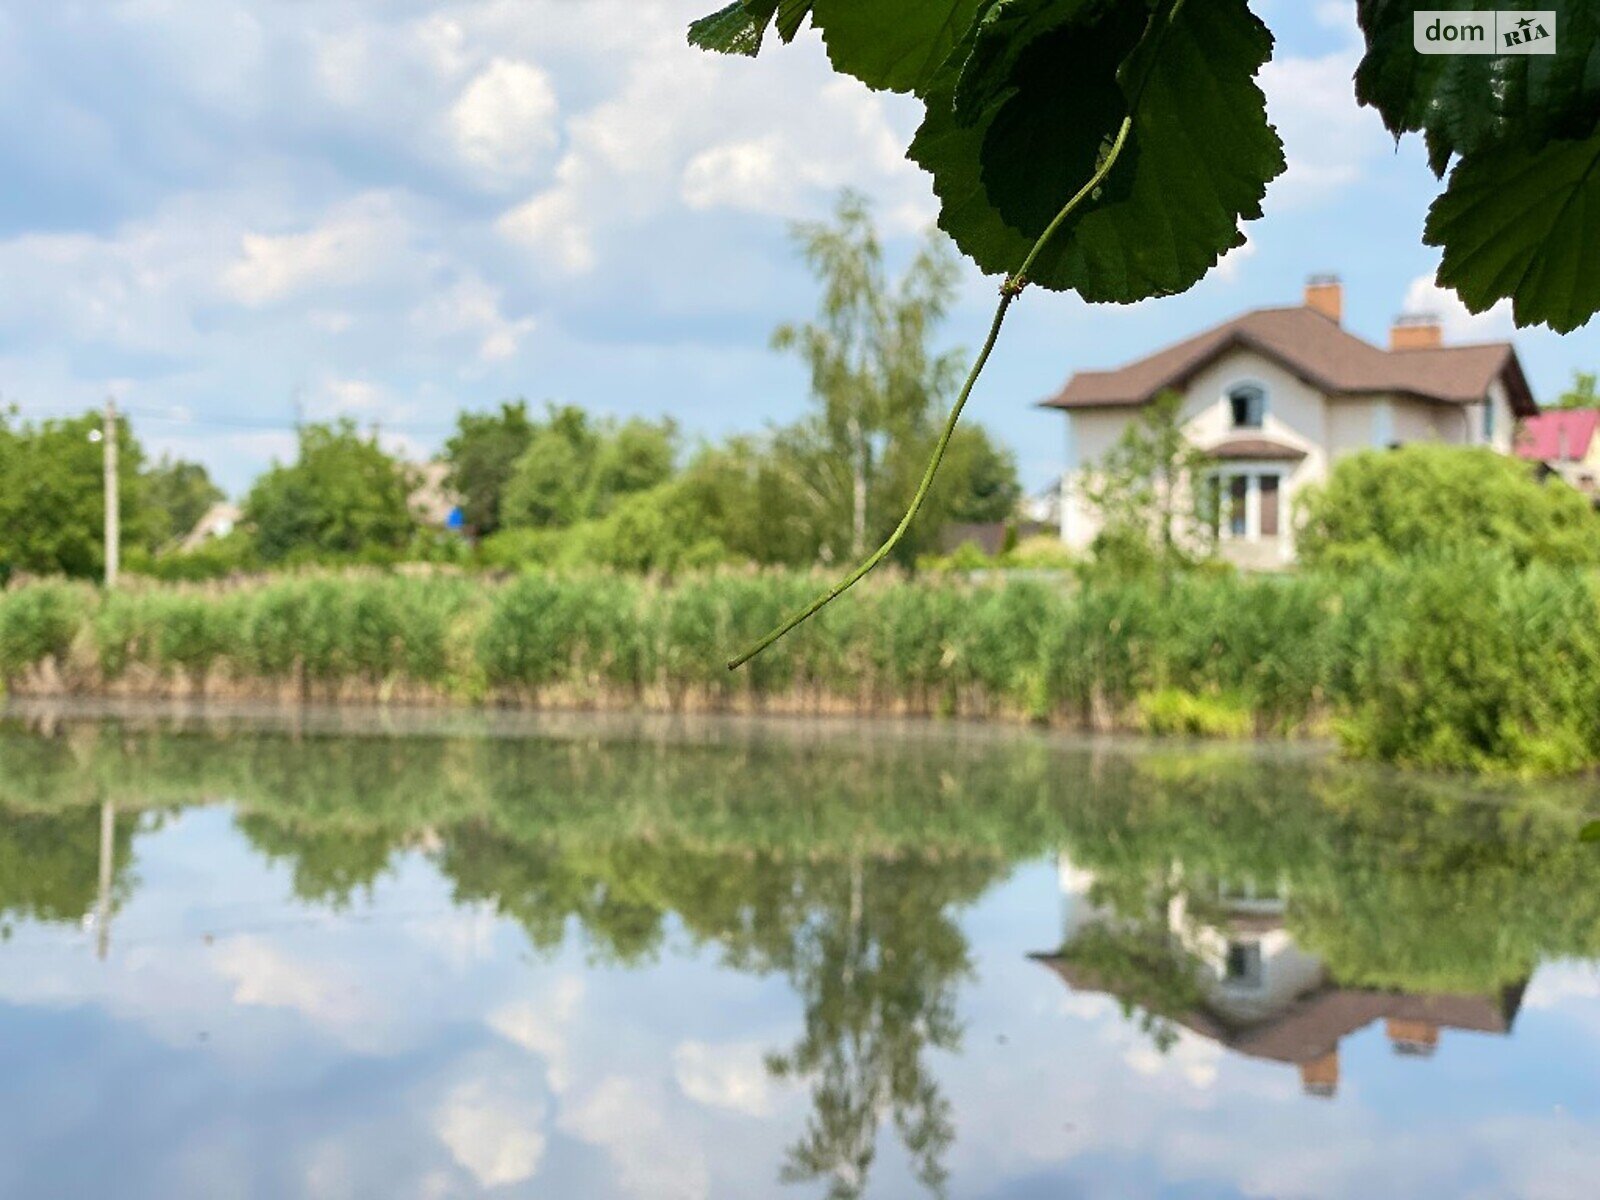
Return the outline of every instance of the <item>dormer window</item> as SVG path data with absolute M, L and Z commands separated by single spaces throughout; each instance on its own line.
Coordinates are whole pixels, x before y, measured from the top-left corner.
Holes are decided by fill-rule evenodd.
M 1266 407 L 1266 395 L 1264 389 L 1252 384 L 1236 386 L 1228 394 L 1233 428 L 1258 429 L 1263 425 Z

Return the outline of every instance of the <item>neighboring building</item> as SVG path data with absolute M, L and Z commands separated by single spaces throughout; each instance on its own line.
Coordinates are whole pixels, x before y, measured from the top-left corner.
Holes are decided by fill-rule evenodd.
M 408 504 L 416 520 L 425 527 L 455 531 L 463 531 L 464 523 L 460 497 L 448 487 L 449 463 L 433 461 L 414 468 Z
M 1286 897 L 1246 885 L 1214 887 L 1203 908 L 1222 914 L 1216 924 L 1197 923 L 1183 894 L 1174 897 L 1164 915 L 1175 952 L 1190 955 L 1199 965 L 1202 999 L 1184 1012 L 1162 1014 L 1187 1030 L 1244 1057 L 1296 1067 L 1306 1094 L 1334 1097 L 1340 1081 L 1340 1042 L 1380 1019 L 1395 1054 L 1426 1057 L 1437 1051 L 1443 1029 L 1509 1036 L 1520 1007 L 1527 979 L 1484 993 L 1413 993 L 1347 984 L 1334 977 L 1321 959 L 1299 947 L 1285 925 Z M 1092 928 L 1117 928 L 1118 917 L 1097 906 L 1091 897 L 1095 876 L 1061 857 L 1058 875 L 1064 904 L 1062 950 L 1033 956 L 1076 992 L 1112 995 L 1120 1001 L 1135 999 L 1118 993 L 1127 985 L 1073 961 L 1072 944 Z
M 1118 369 L 1078 372 L 1043 406 L 1063 412 L 1067 425 L 1066 470 L 1062 479 L 1060 534 L 1072 549 L 1087 548 L 1098 531 L 1098 515 L 1084 496 L 1096 464 L 1156 395 L 1169 388 L 1182 393 L 1181 418 L 1192 441 L 1215 459 L 1221 507 L 1219 533 L 1225 556 L 1244 566 L 1273 567 L 1293 559 L 1292 504 L 1301 487 L 1323 480 L 1336 459 L 1355 451 L 1427 440 L 1513 452 L 1516 422 L 1539 412 L 1513 347 L 1505 342 L 1445 347 L 1437 319 L 1413 315 L 1396 320 L 1387 350 L 1373 345 L 1342 328 L 1342 287 L 1336 278 L 1320 276 L 1308 282 L 1303 306 L 1252 311 Z
M 1515 450 L 1522 458 L 1539 463 L 1600 505 L 1600 409 L 1568 409 L 1545 412 L 1526 421 Z
M 236 505 L 225 501 L 214 505 L 206 512 L 179 544 L 179 549 L 185 553 L 193 551 L 208 541 L 228 535 L 236 528 L 242 518 L 242 510 Z

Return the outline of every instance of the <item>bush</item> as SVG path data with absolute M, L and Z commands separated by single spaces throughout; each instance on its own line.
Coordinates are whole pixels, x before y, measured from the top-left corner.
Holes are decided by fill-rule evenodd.
M 10 681 L 30 667 L 49 660 L 63 661 L 92 607 L 93 591 L 85 585 L 51 581 L 17 588 L 0 594 L 0 678 Z
M 1200 695 L 1180 689 L 1168 688 L 1142 695 L 1137 702 L 1139 726 L 1143 732 L 1163 736 L 1188 736 L 1212 738 L 1242 738 L 1250 736 L 1253 728 L 1252 714 L 1244 705 L 1229 697 Z
M 1393 572 L 1377 581 L 1379 598 L 1356 649 L 1341 731 L 1349 748 L 1360 755 L 1425 767 L 1538 774 L 1575 771 L 1600 762 L 1600 607 L 1592 578 L 1544 567 L 1513 571 L 1502 556 L 1460 551 Z
M 1518 564 L 1600 565 L 1600 518 L 1578 492 L 1560 480 L 1539 481 L 1528 463 L 1489 450 L 1418 443 L 1387 451 L 1367 451 L 1344 458 L 1335 466 L 1326 484 L 1300 496 L 1298 551 L 1304 565 L 1347 569 L 1449 550 L 1476 549 L 1505 553 Z

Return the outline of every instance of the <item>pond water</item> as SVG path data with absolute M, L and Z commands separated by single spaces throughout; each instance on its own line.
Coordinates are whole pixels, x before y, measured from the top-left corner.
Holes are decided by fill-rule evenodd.
M 1577 839 L 1593 787 L 1498 788 L 1352 768 L 1315 749 L 1156 747 L 934 725 L 895 727 L 433 715 L 148 714 L 11 708 L 0 724 L 0 1189 L 5 1197 L 921 1197 L 1594 1197 L 1600 1186 L 1600 847 Z

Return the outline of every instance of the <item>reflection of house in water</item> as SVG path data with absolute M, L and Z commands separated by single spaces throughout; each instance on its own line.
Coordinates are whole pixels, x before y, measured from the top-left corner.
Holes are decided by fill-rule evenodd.
M 1299 948 L 1285 927 L 1286 900 L 1269 889 L 1194 884 L 1187 893 L 1179 889 L 1156 916 L 1170 945 L 1172 973 L 1191 972 L 1192 987 L 1172 989 L 1174 994 L 1199 998 L 1177 1011 L 1158 1014 L 1238 1054 L 1296 1066 L 1307 1094 L 1334 1096 L 1339 1082 L 1339 1046 L 1344 1038 L 1381 1019 L 1394 1052 L 1412 1057 L 1433 1055 L 1444 1029 L 1509 1035 L 1527 980 L 1494 994 L 1419 994 L 1342 985 L 1317 957 Z M 1060 976 L 1073 991 L 1104 993 L 1122 1001 L 1139 1002 L 1138 989 L 1101 963 L 1075 956 L 1074 947 L 1086 944 L 1085 933 L 1138 938 L 1136 923 L 1095 904 L 1090 892 L 1096 878 L 1061 858 L 1059 875 L 1065 905 L 1062 950 L 1033 956 Z M 1204 891 L 1206 913 L 1201 917 L 1192 898 Z

